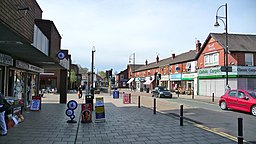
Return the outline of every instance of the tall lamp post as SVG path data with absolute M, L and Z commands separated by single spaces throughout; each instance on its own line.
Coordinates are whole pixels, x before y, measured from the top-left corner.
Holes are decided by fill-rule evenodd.
M 94 99 L 94 89 L 93 85 L 94 79 L 94 70 L 93 72 L 94 68 L 94 52 L 96 52 L 95 47 L 94 45 L 92 48 L 92 59 L 91 72 L 92 72 L 91 77 L 92 83 L 91 90 L 91 94 Z
M 228 84 L 228 33 L 227 24 L 228 26 L 227 19 L 227 2 L 225 5 L 221 5 L 217 10 L 216 15 L 216 21 L 214 25 L 215 26 L 217 27 L 221 25 L 218 22 L 218 20 L 221 20 L 223 22 L 225 31 L 225 38 L 226 36 L 225 40 L 226 42 L 225 46 L 226 44 L 225 51 L 225 64 L 226 80 L 226 87 Z M 225 7 L 225 16 L 218 16 L 218 12 L 220 8 L 223 8 L 221 7 Z M 225 19 L 225 23 L 224 21 L 223 19 Z

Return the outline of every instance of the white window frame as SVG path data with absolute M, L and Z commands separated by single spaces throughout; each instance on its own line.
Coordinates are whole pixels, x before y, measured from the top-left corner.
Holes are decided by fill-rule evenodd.
M 204 57 L 204 64 L 206 67 L 209 66 L 214 66 L 219 65 L 219 53 L 218 52 L 216 53 L 205 54 Z
M 254 65 L 253 53 L 245 53 L 245 66 L 253 66 Z M 250 62 L 249 61 L 246 61 L 246 60 L 250 60 L 250 57 L 251 57 L 251 61 Z M 250 63 L 250 64 L 247 64 Z M 247 63 L 247 62 L 249 62 Z M 249 57 L 250 56 L 250 57 Z

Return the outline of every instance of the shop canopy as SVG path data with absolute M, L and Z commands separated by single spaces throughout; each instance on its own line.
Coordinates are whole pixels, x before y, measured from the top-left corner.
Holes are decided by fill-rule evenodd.
M 150 78 L 148 78 L 145 80 L 147 81 L 142 84 L 146 85 L 150 85 L 154 80 L 154 79 L 153 77 L 150 81 Z
M 131 78 L 127 83 L 130 84 L 134 79 L 135 78 Z

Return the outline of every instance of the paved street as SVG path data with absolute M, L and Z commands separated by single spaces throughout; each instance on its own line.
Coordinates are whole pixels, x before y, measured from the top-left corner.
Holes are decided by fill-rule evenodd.
M 3 144 L 50 144 L 69 144 L 73 143 L 80 144 L 84 143 L 97 144 L 113 144 L 117 143 L 128 144 L 153 144 L 157 143 L 164 144 L 176 143 L 183 144 L 202 144 L 209 143 L 213 144 L 226 143 L 226 144 L 237 143 L 234 141 L 201 128 L 190 122 L 184 121 L 184 126 L 179 126 L 179 119 L 176 117 L 172 117 L 159 113 L 154 116 L 152 109 L 145 106 L 138 108 L 134 101 L 130 104 L 123 104 L 121 93 L 120 95 L 120 99 L 114 99 L 107 94 L 96 95 L 99 96 L 103 96 L 105 103 L 106 122 L 102 123 L 94 123 L 95 117 L 93 115 L 93 122 L 84 124 L 80 123 L 79 122 L 79 115 L 81 110 L 80 106 L 75 112 L 75 119 L 78 123 L 74 124 L 69 124 L 65 122 L 69 119 L 65 114 L 65 111 L 67 107 L 65 104 L 58 104 L 58 95 L 50 94 L 43 98 L 42 110 L 39 112 L 24 112 L 25 121 L 16 126 L 8 131 L 8 135 L 5 137 L 0 137 L 0 143 Z M 83 99 L 78 100 L 76 94 L 68 94 L 68 99 L 76 99 L 81 105 Z M 169 104 L 162 101 L 163 106 Z M 148 105 L 150 105 L 150 101 L 148 101 Z

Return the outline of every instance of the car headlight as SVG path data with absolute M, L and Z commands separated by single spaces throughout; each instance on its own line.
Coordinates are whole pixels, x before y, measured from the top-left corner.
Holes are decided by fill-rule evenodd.
M 160 94 L 163 94 L 163 92 L 160 92 Z

